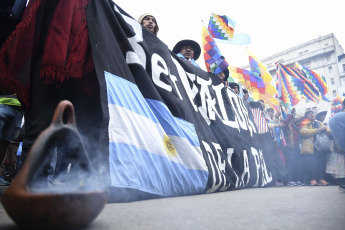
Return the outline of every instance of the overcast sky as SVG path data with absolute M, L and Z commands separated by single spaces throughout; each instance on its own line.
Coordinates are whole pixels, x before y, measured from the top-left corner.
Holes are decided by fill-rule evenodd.
M 147 12 L 152 13 L 156 18 L 160 29 L 158 36 L 162 41 L 166 43 L 171 50 L 178 41 L 184 39 L 191 39 L 197 41 L 202 47 L 202 19 L 207 27 L 211 12 L 218 14 L 226 15 L 236 21 L 236 31 L 246 33 L 250 35 L 252 42 L 248 47 L 250 51 L 260 59 L 264 58 L 305 42 L 330 33 L 334 33 L 341 45 L 345 48 L 345 2 L 342 0 L 291 0 L 287 1 L 271 0 L 261 0 L 257 1 L 241 0 L 172 0 L 168 1 L 164 0 L 117 0 L 116 3 L 129 14 L 134 18 L 138 19 L 140 15 Z M 240 46 L 225 44 L 217 44 L 220 50 L 230 64 L 239 67 L 248 64 L 248 58 L 245 46 Z M 197 62 L 205 69 L 203 58 L 202 54 Z

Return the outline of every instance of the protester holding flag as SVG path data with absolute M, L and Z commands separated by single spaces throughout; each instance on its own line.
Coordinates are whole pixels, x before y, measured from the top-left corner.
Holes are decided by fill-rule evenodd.
M 327 156 L 325 152 L 316 149 L 314 143 L 316 135 L 325 132 L 329 135 L 331 135 L 330 131 L 323 123 L 316 120 L 315 115 L 313 111 L 307 111 L 305 114 L 305 118 L 301 124 L 300 134 L 302 139 L 301 148 L 301 155 L 303 167 L 305 170 L 306 181 L 312 186 L 318 185 L 327 185 L 329 184 L 325 179 L 326 164 Z
M 296 117 L 296 111 L 294 107 L 290 114 L 284 122 L 285 126 L 283 129 L 284 135 L 286 142 L 285 151 L 285 155 L 287 160 L 286 165 L 287 163 L 288 177 L 288 181 L 287 186 L 300 186 L 305 185 L 302 183 L 303 179 L 300 161 L 300 139 L 299 135 L 300 127 L 302 119 L 301 117 Z
M 192 40 L 181 40 L 174 46 L 173 51 L 178 56 L 182 59 L 183 59 L 195 66 L 199 68 L 201 67 L 195 62 L 199 57 L 201 52 L 201 49 L 198 43 Z

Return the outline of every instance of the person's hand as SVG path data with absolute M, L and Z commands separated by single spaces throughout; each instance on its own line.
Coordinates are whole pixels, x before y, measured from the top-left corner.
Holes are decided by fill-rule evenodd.
M 324 126 L 320 128 L 318 128 L 318 133 L 320 133 L 324 131 L 325 129 L 326 131 L 326 127 Z

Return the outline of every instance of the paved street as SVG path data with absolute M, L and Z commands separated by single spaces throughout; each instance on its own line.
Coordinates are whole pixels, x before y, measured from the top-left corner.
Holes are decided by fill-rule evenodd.
M 150 200 L 125 203 L 115 203 L 107 204 L 104 209 L 94 222 L 85 229 L 89 230 L 108 229 L 202 229 L 261 229 L 265 230 L 271 229 L 336 230 L 345 230 L 345 192 L 338 190 L 338 186 L 316 187 L 305 186 L 303 187 L 290 187 L 247 189 L 211 194 Z M 18 229 L 5 212 L 3 206 L 0 204 L 0 229 L 13 230 Z M 4 192 L 4 187 L 1 187 L 0 192 Z

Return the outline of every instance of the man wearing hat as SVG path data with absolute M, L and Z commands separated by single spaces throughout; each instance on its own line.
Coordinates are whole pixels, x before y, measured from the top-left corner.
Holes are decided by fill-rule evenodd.
M 234 82 L 229 82 L 229 87 L 237 94 L 239 94 L 239 90 L 240 88 L 238 84 Z
M 219 73 L 219 74 L 216 75 L 221 78 L 223 82 L 227 81 L 227 79 L 229 76 L 229 71 L 226 67 L 226 69 L 224 69 L 224 71 Z
M 198 43 L 192 40 L 181 40 L 174 46 L 173 51 L 178 56 L 183 59 L 197 67 L 200 68 L 200 66 L 194 61 L 197 60 L 199 58 L 201 51 L 201 49 Z
M 322 112 L 318 112 L 315 116 L 316 120 L 321 121 L 319 122 L 324 122 L 327 112 L 328 111 L 320 111 Z
M 157 36 L 159 29 L 156 18 L 151 14 L 149 13 L 145 13 L 139 17 L 138 22 L 144 27 L 150 31 Z

